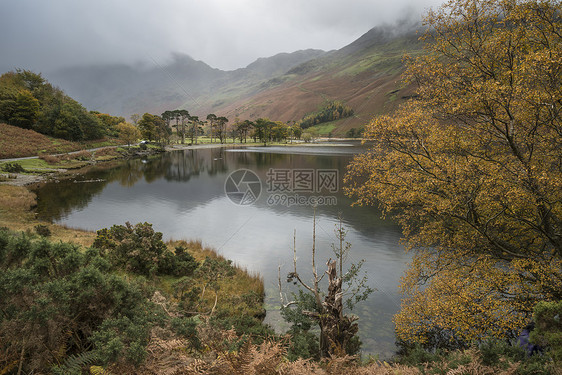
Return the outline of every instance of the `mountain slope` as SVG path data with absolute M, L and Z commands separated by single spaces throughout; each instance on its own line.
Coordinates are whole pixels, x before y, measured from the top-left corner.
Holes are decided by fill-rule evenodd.
M 352 43 L 339 50 L 329 52 L 311 50 L 283 53 L 267 58 L 260 58 L 245 68 L 232 71 L 221 71 L 185 55 L 175 55 L 171 63 L 163 65 L 153 60 L 154 65 L 149 67 L 134 67 L 121 65 L 81 67 L 62 69 L 47 75 L 50 81 L 55 82 L 71 95 L 91 109 L 118 115 L 149 112 L 158 114 L 170 109 L 183 108 L 200 117 L 212 112 L 229 118 L 252 119 L 263 117 L 283 121 L 298 121 L 307 114 L 315 111 L 327 101 L 341 100 L 354 109 L 356 116 L 338 121 L 336 134 L 341 134 L 353 127 L 362 127 L 373 115 L 390 111 L 405 97 L 411 94 L 411 89 L 400 87 L 399 78 L 403 69 L 402 58 L 405 53 L 415 54 L 422 49 L 414 32 L 405 32 L 398 34 L 390 28 L 374 28 Z
M 401 87 L 400 76 L 404 69 L 402 60 L 405 53 L 414 54 L 421 52 L 421 45 L 412 31 L 401 35 L 394 35 L 391 30 L 373 29 L 351 44 L 337 51 L 332 52 L 294 67 L 285 74 L 270 81 L 270 87 L 250 97 L 241 98 L 216 109 L 230 118 L 235 117 L 253 119 L 260 117 L 268 117 L 275 120 L 290 121 L 301 119 L 307 114 L 315 111 L 328 101 L 335 100 L 343 101 L 354 109 L 355 116 L 337 121 L 335 135 L 343 134 L 352 127 L 363 127 L 374 115 L 389 112 L 411 95 L 413 91 L 411 87 Z

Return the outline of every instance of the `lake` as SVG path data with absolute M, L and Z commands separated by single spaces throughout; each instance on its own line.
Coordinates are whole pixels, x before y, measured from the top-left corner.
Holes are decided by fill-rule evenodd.
M 372 207 L 351 207 L 352 201 L 343 194 L 342 181 L 347 165 L 355 154 L 365 149 L 356 144 L 343 144 L 334 146 L 304 145 L 289 147 L 205 148 L 170 152 L 143 160 L 137 159 L 95 167 L 89 172 L 74 179 L 48 183 L 37 189 L 38 213 L 41 218 L 76 228 L 96 230 L 116 224 L 149 222 L 168 239 L 198 239 L 229 259 L 251 271 L 259 272 L 264 278 L 266 294 L 267 323 L 279 330 L 286 328 L 279 316 L 278 265 L 282 265 L 282 279 L 292 269 L 293 249 L 293 234 L 295 230 L 299 271 L 305 280 L 310 280 L 310 255 L 314 210 L 311 203 L 316 203 L 317 264 L 320 271 L 327 260 L 334 257 L 331 244 L 337 242 L 334 230 L 340 214 L 347 232 L 346 240 L 353 244 L 347 263 L 355 263 L 363 259 L 370 285 L 375 291 L 368 300 L 359 304 L 353 312 L 359 316 L 359 324 L 364 353 L 379 354 L 381 358 L 391 357 L 395 350 L 392 317 L 399 309 L 398 283 L 411 258 L 400 244 L 401 230 L 390 221 L 381 219 L 381 211 Z

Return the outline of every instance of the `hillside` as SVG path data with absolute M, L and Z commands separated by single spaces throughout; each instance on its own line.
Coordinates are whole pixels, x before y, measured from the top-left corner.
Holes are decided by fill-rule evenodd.
M 175 55 L 170 63 L 163 65 L 153 60 L 154 66 L 136 67 L 122 65 L 79 67 L 63 69 L 47 75 L 49 79 L 62 87 L 71 95 L 91 109 L 127 116 L 136 113 L 150 112 L 158 114 L 170 109 L 183 108 L 198 116 L 214 113 L 230 118 L 253 119 L 264 117 L 282 121 L 298 121 L 306 115 L 319 109 L 326 101 L 339 100 L 354 108 L 355 115 L 337 122 L 334 134 L 338 135 L 353 127 L 362 127 L 373 115 L 390 111 L 411 94 L 411 89 L 400 87 L 399 78 L 403 70 L 402 58 L 405 53 L 415 54 L 422 49 L 414 32 L 408 31 L 397 33 L 392 29 L 379 27 L 369 31 L 357 40 L 337 51 L 326 52 L 317 50 L 309 50 L 278 54 L 272 57 L 259 59 L 245 68 L 232 71 L 221 71 L 185 55 Z
M 91 148 L 103 147 L 123 144 L 117 139 L 103 139 L 85 142 L 74 142 L 48 136 L 39 133 L 30 129 L 24 129 L 3 123 L 0 123 L 0 159 L 25 157 L 41 155 L 43 154 L 47 155 L 65 153 Z M 27 140 L 22 143 L 22 139 Z
M 260 117 L 269 117 L 276 120 L 287 121 L 302 119 L 306 114 L 317 109 L 328 100 L 339 100 L 354 108 L 355 116 L 338 121 L 336 134 L 341 134 L 353 127 L 361 127 L 375 115 L 390 111 L 412 93 L 411 88 L 400 86 L 400 76 L 403 70 L 402 59 L 405 52 L 415 53 L 419 48 L 415 35 L 411 34 L 388 40 L 383 33 L 371 31 L 359 40 L 343 49 L 297 66 L 281 77 L 276 78 L 271 87 L 251 97 L 238 100 L 226 106 L 220 108 L 227 116 L 253 119 Z
M 0 159 L 7 158 L 13 158 L 31 156 L 37 155 L 39 152 L 52 153 L 59 153 L 73 151 L 81 149 L 81 145 L 74 142 L 52 138 L 29 129 L 22 129 L 18 127 L 0 123 Z M 27 142 L 22 142 L 23 138 Z

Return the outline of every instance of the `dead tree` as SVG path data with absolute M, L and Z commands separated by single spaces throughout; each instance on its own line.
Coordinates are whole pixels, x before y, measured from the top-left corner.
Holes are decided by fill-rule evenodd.
M 314 210 L 313 239 L 311 252 L 312 258 L 312 284 L 306 283 L 301 277 L 297 270 L 296 241 L 296 231 L 294 236 L 293 257 L 293 271 L 287 275 L 287 282 L 297 283 L 314 295 L 315 305 L 315 311 L 303 311 L 303 314 L 316 321 L 320 329 L 320 353 L 322 357 L 334 356 L 341 356 L 347 354 L 348 345 L 358 332 L 358 326 L 355 322 L 359 317 L 344 314 L 344 294 L 343 281 L 347 280 L 349 285 L 353 284 L 354 280 L 361 265 L 351 267 L 353 274 L 343 274 L 343 268 L 342 264 L 350 245 L 343 246 L 343 241 L 345 234 L 341 222 L 335 233 L 340 233 L 340 247 L 336 253 L 336 260 L 329 259 L 326 264 L 327 269 L 322 275 L 318 274 L 316 266 L 316 216 Z M 357 301 L 364 300 L 373 290 L 366 285 L 366 278 L 363 278 L 354 289 L 352 297 Z M 285 298 L 282 291 L 279 266 L 279 289 L 284 309 L 299 303 L 298 301 L 285 302 Z M 328 288 L 326 293 L 321 292 L 320 283 L 326 274 L 328 278 Z M 350 308 L 354 304 L 351 299 L 346 303 Z M 340 263 L 338 268 L 338 260 Z

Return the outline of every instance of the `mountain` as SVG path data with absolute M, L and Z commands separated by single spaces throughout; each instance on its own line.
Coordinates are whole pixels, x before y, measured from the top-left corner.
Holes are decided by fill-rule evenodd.
M 294 53 L 280 53 L 272 57 L 266 58 L 260 58 L 246 67 L 244 70 L 251 73 L 259 76 L 262 78 L 271 78 L 286 73 L 289 69 L 302 63 L 321 56 L 325 54 L 325 52 L 321 50 L 310 49 L 293 52 Z
M 186 55 L 176 54 L 170 63 L 164 65 L 153 60 L 153 66 L 131 66 L 121 65 L 85 66 L 62 69 L 46 75 L 49 80 L 63 88 L 66 92 L 90 109 L 118 115 L 149 112 L 158 114 L 170 109 L 183 108 L 200 117 L 212 113 L 230 118 L 251 119 L 262 117 L 283 121 L 298 121 L 308 114 L 316 111 L 329 101 L 339 100 L 354 108 L 355 115 L 331 125 L 335 135 L 341 134 L 353 127 L 363 127 L 374 115 L 390 111 L 413 93 L 411 87 L 402 87 L 399 81 L 403 68 L 402 58 L 405 53 L 414 54 L 421 52 L 421 46 L 414 31 L 397 31 L 389 27 L 378 27 L 370 30 L 354 42 L 338 50 L 327 52 L 312 49 L 290 53 L 281 53 L 271 57 L 259 59 L 244 68 L 231 71 L 223 71 L 209 66 Z
M 166 109 L 175 108 L 184 102 L 193 92 L 196 96 L 208 89 L 209 82 L 214 82 L 222 78 L 226 73 L 218 69 L 214 69 L 202 62 L 195 60 L 188 56 L 176 54 L 173 58 L 172 62 L 165 65 L 161 65 L 155 61 L 153 66 L 101 65 L 71 67 L 58 70 L 54 72 L 45 74 L 48 79 L 62 88 L 70 95 L 90 109 L 117 115 L 128 115 L 147 112 L 158 113 L 162 108 Z
M 150 112 L 159 114 L 165 110 L 182 107 L 196 112 L 201 102 L 206 102 L 218 92 L 227 93 L 234 91 L 241 93 L 251 93 L 255 87 L 303 62 L 325 54 L 325 51 L 311 50 L 283 53 L 267 58 L 261 58 L 244 68 L 231 71 L 224 71 L 213 68 L 203 62 L 195 60 L 187 55 L 175 54 L 171 62 L 164 65 L 154 60 L 152 66 L 100 65 L 69 67 L 45 74 L 48 79 L 91 110 L 126 116 L 136 113 Z
M 332 126 L 334 135 L 340 135 L 352 128 L 361 128 L 375 115 L 392 111 L 398 105 L 413 94 L 413 87 L 401 85 L 400 77 L 404 69 L 403 58 L 405 53 L 413 55 L 421 52 L 422 46 L 415 31 L 408 31 L 397 33 L 391 28 L 374 28 L 352 43 L 339 50 L 330 52 L 291 68 L 283 75 L 277 76 L 262 86 L 262 90 L 252 96 L 239 98 L 227 104 L 217 106 L 217 111 L 230 118 L 236 117 L 253 119 L 263 117 L 284 121 L 298 120 L 322 107 L 328 101 L 339 100 L 354 108 L 355 116 L 340 120 Z

